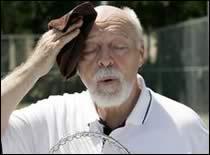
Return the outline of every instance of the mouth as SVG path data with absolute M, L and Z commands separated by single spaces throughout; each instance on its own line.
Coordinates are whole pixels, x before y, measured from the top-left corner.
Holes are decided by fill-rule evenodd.
M 112 77 L 108 77 L 100 79 L 97 83 L 106 84 L 110 84 L 117 81 L 119 79 Z

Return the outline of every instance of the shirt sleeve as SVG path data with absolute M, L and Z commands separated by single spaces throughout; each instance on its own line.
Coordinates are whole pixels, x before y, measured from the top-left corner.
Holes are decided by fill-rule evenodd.
M 187 128 L 185 129 L 186 135 L 187 135 L 190 142 L 189 142 L 192 148 L 192 153 L 195 154 L 208 154 L 209 152 L 209 132 L 204 123 L 197 113 L 194 112 L 194 116 L 193 116 L 191 121 L 187 124 Z
M 6 131 L 2 137 L 1 139 L 2 143 L 3 153 L 6 154 L 11 154 L 9 153 L 16 154 L 25 154 L 40 153 L 41 149 L 43 152 L 43 149 L 48 150 L 49 143 L 48 140 L 48 127 L 47 125 L 45 116 L 48 111 L 49 113 L 48 103 L 48 99 L 44 99 L 44 100 L 39 101 L 36 103 L 22 109 L 14 111 L 11 115 L 9 120 L 9 124 Z M 41 143 L 39 139 L 41 136 L 42 138 Z M 36 143 L 40 142 L 40 144 Z

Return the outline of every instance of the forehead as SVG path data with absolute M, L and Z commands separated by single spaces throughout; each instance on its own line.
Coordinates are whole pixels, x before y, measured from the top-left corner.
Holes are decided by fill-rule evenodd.
M 118 8 L 110 6 L 100 6 L 102 7 L 97 7 L 96 10 L 98 14 L 96 20 L 90 33 L 88 38 L 89 38 L 99 33 L 101 34 L 104 32 L 109 32 L 109 34 L 114 34 L 121 35 L 127 37 L 128 37 L 129 34 L 131 34 L 133 29 L 128 17 L 127 16 L 125 12 Z
M 95 7 L 95 9 L 97 13 L 97 14 L 96 22 L 103 21 L 107 21 L 105 20 L 116 18 L 114 17 L 127 18 L 126 13 L 121 9 L 116 7 L 105 5 L 101 6 Z
M 106 34 L 110 36 L 110 37 L 113 36 L 120 36 L 126 38 L 128 38 L 129 33 L 129 29 L 126 26 L 118 24 L 106 24 L 106 26 L 96 23 L 95 23 L 91 31 L 88 36 L 88 40 L 89 39 L 99 36 L 97 37 L 101 37 L 102 35 L 106 35 Z

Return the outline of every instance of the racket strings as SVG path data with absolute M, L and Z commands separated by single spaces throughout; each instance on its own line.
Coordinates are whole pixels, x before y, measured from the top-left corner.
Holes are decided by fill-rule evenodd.
M 73 135 L 71 135 L 61 139 L 57 144 L 50 149 L 50 153 L 52 154 L 63 153 L 74 153 L 78 154 L 82 153 L 93 154 L 108 153 L 125 154 L 129 154 L 129 151 L 121 144 L 116 140 L 111 137 L 104 134 L 92 132 L 81 132 Z

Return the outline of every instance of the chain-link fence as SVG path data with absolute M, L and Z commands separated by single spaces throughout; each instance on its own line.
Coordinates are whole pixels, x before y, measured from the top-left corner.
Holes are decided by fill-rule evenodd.
M 14 68 L 20 65 L 26 61 L 29 56 L 33 53 L 33 49 L 35 46 L 38 40 L 41 35 L 2 35 L 1 40 L 1 78 L 3 79 L 10 71 L 14 70 Z M 57 64 L 55 64 L 51 70 L 46 76 L 42 77 L 25 97 L 22 102 L 24 105 L 36 102 L 36 101 L 41 99 L 46 98 L 50 95 L 57 95 L 62 94 L 65 92 L 71 93 L 76 92 L 74 91 L 80 92 L 85 89 L 84 85 L 83 84 L 80 80 L 78 76 L 76 76 L 71 79 L 67 81 L 62 77 L 59 70 L 57 66 Z
M 208 20 L 207 16 L 203 18 L 192 20 L 172 26 L 166 27 L 156 30 L 151 33 L 149 38 L 150 44 L 148 52 L 149 61 L 142 71 L 142 73 L 147 81 L 147 84 L 155 90 L 166 96 L 179 101 L 189 106 L 202 115 L 205 115 L 206 122 L 208 122 L 209 116 L 209 43 Z
M 156 91 L 164 95 L 181 102 L 189 106 L 202 115 L 205 115 L 207 124 L 208 124 L 209 106 L 209 46 L 208 17 L 204 17 L 199 19 L 189 21 L 168 27 L 163 28 L 153 31 L 148 35 L 146 40 L 148 52 L 148 60 L 140 72 L 146 80 L 147 85 Z M 33 51 L 33 49 L 40 35 L 1 35 L 1 78 L 2 78 L 17 66 L 24 62 Z M 62 94 L 65 92 L 71 93 L 76 91 L 79 92 L 86 89 L 78 77 L 75 77 L 68 81 L 66 81 L 62 78 L 56 64 L 48 75 L 40 79 L 34 87 L 23 100 L 24 103 L 31 103 L 55 94 Z

